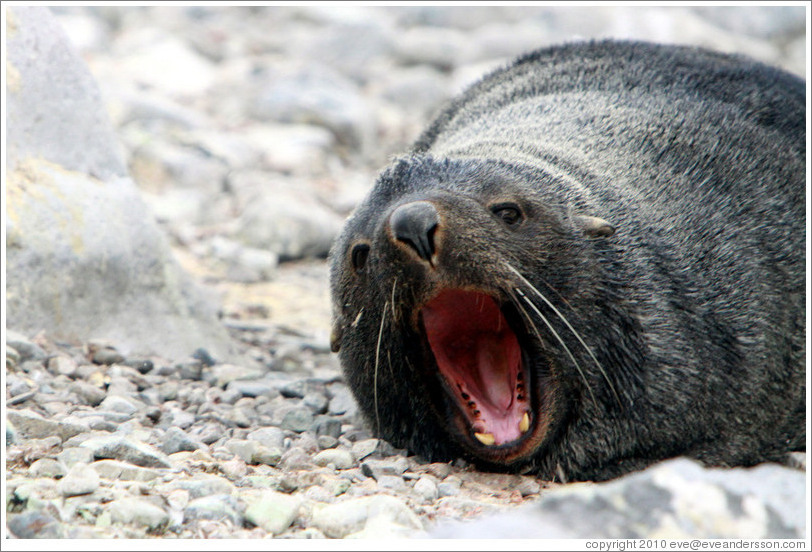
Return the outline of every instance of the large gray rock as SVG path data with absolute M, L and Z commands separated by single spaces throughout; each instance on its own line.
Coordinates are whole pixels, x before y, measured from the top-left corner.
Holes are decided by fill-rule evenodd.
M 30 335 L 44 330 L 54 337 L 69 339 L 103 338 L 115 342 L 121 350 L 155 353 L 174 357 L 187 354 L 201 346 L 219 358 L 232 355 L 226 332 L 217 322 L 212 308 L 173 261 L 168 245 L 127 173 L 113 130 L 101 103 L 99 90 L 83 62 L 76 56 L 50 12 L 45 8 L 16 6 L 8 9 L 7 64 L 7 163 L 7 325 Z
M 754 468 L 708 469 L 689 459 L 675 459 L 613 481 L 598 484 L 579 483 L 562 486 L 543 492 L 541 498 L 532 505 L 468 522 L 451 522 L 438 525 L 429 533 L 432 538 L 660 538 L 677 539 L 700 538 L 803 538 L 806 533 L 805 475 L 802 471 L 775 464 L 763 464 Z

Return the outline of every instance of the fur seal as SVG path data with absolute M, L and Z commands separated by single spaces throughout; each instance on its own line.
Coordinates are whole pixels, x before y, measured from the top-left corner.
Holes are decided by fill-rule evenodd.
M 338 352 L 345 376 L 371 428 L 388 441 L 433 461 L 463 456 L 485 469 L 531 472 L 548 479 L 605 480 L 679 454 L 695 458 L 708 465 L 737 466 L 782 459 L 788 451 L 805 450 L 805 83 L 795 76 L 748 59 L 701 49 L 605 40 L 538 50 L 485 77 L 445 107 L 408 152 L 382 171 L 368 196 L 348 219 L 331 252 L 332 348 Z

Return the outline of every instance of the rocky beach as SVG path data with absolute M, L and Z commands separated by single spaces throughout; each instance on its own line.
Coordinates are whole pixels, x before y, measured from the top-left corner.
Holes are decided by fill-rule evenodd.
M 438 108 L 467 85 L 525 51 L 565 41 L 611 37 L 689 44 L 748 55 L 806 78 L 806 7 L 744 7 L 350 6 L 305 5 L 280 7 L 201 6 L 6 8 L 8 129 L 6 191 L 5 465 L 5 530 L 8 538 L 227 538 L 231 539 L 454 538 L 808 538 L 805 453 L 785 463 L 721 470 L 678 458 L 611 482 L 569 484 L 522 475 L 478 472 L 464 460 L 435 464 L 377 439 L 360 414 L 329 345 L 330 307 L 326 256 L 343 221 L 370 188 L 379 169 L 414 140 Z

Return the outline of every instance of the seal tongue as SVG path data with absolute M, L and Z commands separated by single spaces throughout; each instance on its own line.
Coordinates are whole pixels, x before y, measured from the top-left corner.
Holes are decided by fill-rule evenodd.
M 521 353 L 517 339 L 494 299 L 483 293 L 460 290 L 444 290 L 424 307 L 421 312 L 429 343 L 440 371 L 448 383 L 466 415 L 477 438 L 485 445 L 502 444 L 518 439 L 527 428 L 527 402 L 523 391 L 524 385 L 521 364 Z

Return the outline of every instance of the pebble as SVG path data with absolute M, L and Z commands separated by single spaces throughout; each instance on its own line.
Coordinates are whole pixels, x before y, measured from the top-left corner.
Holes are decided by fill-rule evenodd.
M 93 493 L 100 487 L 100 479 L 98 474 L 92 467 L 85 464 L 75 464 L 70 470 L 65 477 L 60 480 L 57 486 L 58 490 L 63 496 L 68 497 Z
M 22 409 L 24 410 L 8 410 L 6 414 L 8 421 L 12 423 L 18 435 L 25 438 L 42 438 L 52 436 L 57 436 L 64 441 L 76 435 L 83 433 L 90 427 L 74 423 L 69 423 L 47 420 L 32 410 Z
M 319 415 L 314 420 L 309 429 L 314 432 L 318 436 L 328 436 L 337 439 L 342 435 L 342 423 L 338 420 L 331 416 Z
M 313 413 L 306 406 L 296 406 L 298 407 L 293 407 L 285 414 L 280 423 L 280 428 L 300 433 L 310 428 L 313 423 L 314 419 Z
M 74 446 L 76 447 L 65 448 L 59 453 L 57 455 L 57 460 L 66 467 L 69 468 L 77 464 L 90 464 L 95 459 L 92 451 L 84 447 Z
M 142 499 L 126 497 L 115 500 L 107 504 L 106 508 L 113 523 L 131 523 L 144 526 L 153 529 L 168 523 L 169 519 L 167 512 L 150 502 Z
M 436 483 L 428 476 L 421 476 L 415 483 L 413 487 L 414 492 L 425 502 L 433 502 L 439 498 L 439 492 Z
M 48 514 L 34 511 L 16 515 L 9 516 L 8 523 L 8 528 L 18 539 L 60 539 L 65 537 L 65 533 L 62 525 L 55 518 Z
M 300 447 L 292 447 L 283 454 L 279 463 L 279 467 L 284 470 L 294 470 L 307 469 L 312 467 L 311 457 L 305 450 Z
M 69 390 L 74 393 L 88 405 L 94 407 L 98 407 L 107 396 L 106 392 L 100 388 L 84 381 L 79 380 L 74 382 L 69 386 Z
M 107 347 L 102 347 L 94 352 L 92 356 L 92 362 L 96 364 L 109 365 L 120 363 L 124 361 L 126 358 L 113 348 Z
M 399 476 L 405 472 L 408 468 L 408 461 L 402 455 L 397 457 L 378 460 L 374 459 L 366 459 L 361 465 L 362 471 L 369 477 L 378 478 L 385 475 L 395 475 Z
M 114 435 L 107 437 L 95 437 L 82 442 L 80 446 L 90 449 L 96 458 L 103 459 L 115 459 L 130 463 L 138 466 L 149 467 L 170 468 L 171 464 L 166 455 L 150 445 L 123 437 Z
M 165 454 L 170 455 L 177 452 L 184 451 L 192 451 L 206 447 L 203 443 L 194 439 L 185 432 L 180 427 L 174 426 L 168 428 L 164 434 L 161 444 L 161 451 Z
M 349 451 L 340 449 L 326 449 L 316 454 L 312 459 L 312 460 L 315 465 L 324 467 L 332 464 L 335 469 L 348 469 L 357 465 L 353 456 Z
M 247 438 L 257 442 L 269 449 L 282 449 L 284 446 L 284 433 L 280 428 L 274 427 L 265 427 L 252 431 L 247 434 Z
M 211 495 L 230 495 L 236 493 L 236 487 L 229 480 L 217 475 L 200 473 L 195 475 L 193 479 L 174 481 L 168 486 L 169 490 L 182 489 L 189 492 L 190 497 L 194 499 Z
M 376 523 L 396 524 L 415 530 L 423 530 L 422 524 L 414 512 L 400 499 L 386 495 L 379 495 L 370 497 L 353 498 L 335 504 L 325 505 L 315 505 L 310 523 L 330 538 L 343 538 L 349 535 L 363 530 L 367 525 L 370 519 L 380 518 Z
M 458 476 L 450 475 L 437 485 L 438 496 L 441 497 L 455 496 L 459 494 L 461 489 L 462 481 Z
M 263 491 L 262 493 L 251 498 L 245 497 L 244 499 L 247 504 L 244 515 L 246 520 L 274 535 L 280 534 L 288 528 L 297 516 L 301 503 L 300 498 L 273 491 Z
M 136 466 L 128 463 L 115 460 L 98 460 L 89 465 L 103 479 L 119 481 L 131 481 L 144 482 L 151 481 L 161 476 L 162 472 L 156 469 Z
M 78 367 L 77 362 L 68 356 L 59 355 L 49 359 L 47 365 L 49 371 L 56 376 L 62 375 L 70 377 L 74 376 Z
M 41 361 L 45 359 L 48 355 L 46 351 L 23 335 L 11 330 L 6 330 L 5 338 L 6 346 L 14 350 L 19 355 L 19 359 L 18 363 L 24 362 L 30 360 Z
M 184 509 L 184 516 L 185 522 L 200 520 L 211 520 L 215 521 L 224 520 L 230 521 L 234 525 L 239 527 L 242 523 L 242 517 L 239 512 L 236 500 L 231 496 L 227 494 L 216 494 L 192 499 Z
M 41 458 L 32 463 L 29 468 L 29 473 L 35 477 L 41 477 L 60 478 L 66 475 L 67 471 L 65 465 L 60 461 L 50 458 Z
M 118 395 L 108 395 L 101 403 L 98 407 L 102 410 L 126 415 L 127 416 L 131 416 L 139 410 L 139 406 L 134 401 Z

